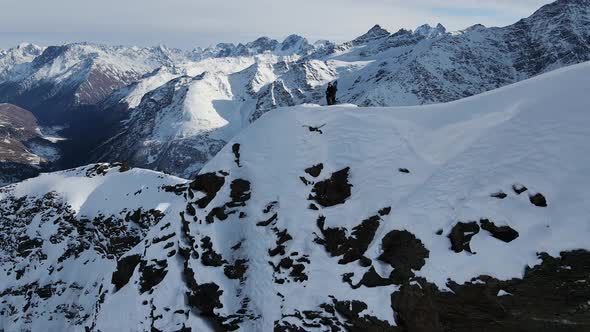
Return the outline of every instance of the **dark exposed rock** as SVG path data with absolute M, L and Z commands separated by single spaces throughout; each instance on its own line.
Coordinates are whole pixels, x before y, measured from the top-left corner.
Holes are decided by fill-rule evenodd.
M 232 145 L 232 151 L 235 157 L 235 162 L 238 167 L 241 167 L 240 162 L 240 144 L 236 143 Z
M 389 264 L 394 268 L 390 276 L 393 283 L 400 284 L 408 280 L 415 275 L 412 270 L 420 270 L 425 263 L 425 259 L 429 257 L 429 252 L 424 246 L 422 242 L 411 233 L 407 231 L 403 231 L 393 230 L 384 236 L 382 240 L 382 253 L 379 257 L 380 260 Z
M 527 191 L 528 189 L 528 188 L 522 185 L 518 184 L 514 184 L 512 187 L 513 191 L 518 195 L 519 195 Z
M 378 212 L 380 216 L 385 216 L 389 215 L 391 211 L 391 207 L 387 207 L 385 208 L 384 208 L 378 211 Z
M 108 174 L 108 172 L 114 168 L 118 168 L 118 171 L 121 173 L 127 172 L 131 169 L 129 165 L 125 163 L 117 162 L 112 163 L 105 163 L 97 164 L 86 171 L 86 177 L 104 176 Z
M 481 228 L 491 233 L 493 237 L 500 240 L 509 243 L 519 237 L 519 233 L 510 227 L 508 226 L 497 226 L 492 222 L 486 219 L 480 220 Z
M 586 286 L 590 277 L 590 252 L 579 250 L 561 253 L 561 257 L 553 258 L 546 254 L 540 254 L 541 264 L 533 268 L 526 268 L 523 279 L 500 281 L 491 277 L 481 276 L 473 282 L 460 285 L 450 281 L 447 285 L 453 292 L 442 292 L 434 285 L 422 280 L 418 281 L 420 285 L 403 285 L 400 290 L 392 295 L 392 308 L 396 313 L 396 322 L 401 331 L 408 332 L 452 331 L 465 332 L 477 330 L 494 332 L 509 331 L 535 332 L 540 331 L 587 331 L 590 327 L 590 288 Z M 510 296 L 497 296 L 501 289 Z
M 352 185 L 348 184 L 349 169 L 348 167 L 332 174 L 329 179 L 316 183 L 312 191 L 316 195 L 309 197 L 324 207 L 328 207 L 344 203 L 346 199 L 350 197 Z
M 294 264 L 291 269 L 291 271 L 288 275 L 293 278 L 293 280 L 300 282 L 302 282 L 308 280 L 308 277 L 306 273 L 304 273 L 305 268 L 305 264 Z
M 231 201 L 221 206 L 216 207 L 212 208 L 208 214 L 205 218 L 206 222 L 210 224 L 214 222 L 215 218 L 223 221 L 227 219 L 229 215 L 239 212 L 234 208 L 246 206 L 246 202 L 250 199 L 251 195 L 250 190 L 250 182 L 246 180 L 240 179 L 235 179 L 230 186 L 231 189 L 230 194 Z M 245 217 L 245 214 L 240 213 L 241 218 Z M 223 186 L 223 183 L 219 182 L 220 187 Z M 226 210 L 227 207 L 231 210 Z
M 339 264 L 346 264 L 360 259 L 363 255 L 372 241 L 377 230 L 380 224 L 380 216 L 372 216 L 353 228 L 351 236 L 348 236 L 346 228 L 325 228 L 325 217 L 320 216 L 317 221 L 317 225 L 321 232 L 324 238 L 317 238 L 316 243 L 323 245 L 326 249 L 333 257 L 340 256 Z
M 279 231 L 278 229 L 274 228 L 273 230 L 275 233 L 277 237 L 276 246 L 275 248 L 269 250 L 269 254 L 272 258 L 273 257 L 280 254 L 281 255 L 285 255 L 285 248 L 284 244 L 288 241 L 292 240 L 292 236 L 285 230 Z
M 364 302 L 355 300 L 356 301 L 335 301 L 334 306 L 337 312 L 346 318 L 350 319 L 359 317 L 360 313 L 368 308 L 368 307 Z
M 200 240 L 201 242 L 203 250 L 201 257 L 201 261 L 203 265 L 216 267 L 221 266 L 226 263 L 222 256 L 213 250 L 213 245 L 210 237 L 207 236 Z
M 275 321 L 275 327 L 274 331 L 308 331 L 311 329 L 325 331 L 347 331 L 362 332 L 366 331 L 373 332 L 392 332 L 397 330 L 386 321 L 382 321 L 373 316 L 367 315 L 362 315 L 363 311 L 367 310 L 367 305 L 361 301 L 339 301 L 331 296 L 331 303 L 324 303 L 318 306 L 317 310 L 305 310 L 301 311 L 297 310 L 292 314 L 284 315 L 280 321 Z
M 236 245 L 235 245 L 230 248 L 235 251 L 240 249 L 242 245 L 243 241 L 238 242 Z
M 39 297 L 43 299 L 47 299 L 51 297 L 53 294 L 54 290 L 51 284 L 49 284 L 42 287 L 38 287 L 35 291 L 35 292 Z
M 364 256 L 362 256 L 359 260 L 359 264 L 364 267 L 368 267 L 372 265 L 372 260 Z
M 141 275 L 140 282 L 140 288 L 141 294 L 152 289 L 160 283 L 168 273 L 167 269 L 168 265 L 166 260 L 161 260 L 159 261 L 154 261 L 149 263 L 154 263 L 148 265 L 149 262 L 141 261 L 140 268 Z
M 228 214 L 226 212 L 225 207 L 214 207 L 205 218 L 207 223 L 210 224 L 214 222 L 214 218 L 216 218 L 222 221 L 227 219 L 228 218 Z
M 275 326 L 274 327 L 273 332 L 307 332 L 307 330 L 306 330 L 301 327 L 297 326 L 285 321 L 278 321 L 278 320 L 274 322 Z
M 196 215 L 196 210 L 192 204 L 193 203 L 189 203 L 191 202 L 187 203 L 186 210 L 187 215 L 194 216 Z
M 408 174 L 411 172 L 406 168 L 399 168 L 399 172 Z
M 250 182 L 246 180 L 240 179 L 235 179 L 231 184 L 230 189 L 231 187 L 230 198 L 233 200 L 225 205 L 231 208 L 247 205 L 245 203 L 249 200 L 251 196 L 250 189 Z
M 547 203 L 546 198 L 540 193 L 538 193 L 534 195 L 529 197 L 532 204 L 538 207 L 547 207 Z
M 139 263 L 141 258 L 139 255 L 132 255 L 121 258 L 117 263 L 117 267 L 116 271 L 112 275 L 112 284 L 115 285 L 116 290 L 120 289 L 127 284 L 132 276 L 134 271 L 136 267 Z
M 311 184 L 312 184 L 312 182 L 307 180 L 305 177 L 301 176 L 298 178 L 301 180 L 303 184 L 307 186 Z
M 473 253 L 470 247 L 470 241 L 473 236 L 478 233 L 480 229 L 477 222 L 470 222 L 468 223 L 458 222 L 453 228 L 448 236 L 451 242 L 451 246 L 452 250 L 458 253 L 465 251 Z
M 152 244 L 157 244 L 157 243 L 166 241 L 176 236 L 176 233 L 170 233 L 172 234 L 165 235 L 161 237 L 156 237 L 152 240 Z
M 201 315 L 209 317 L 215 317 L 214 309 L 224 307 L 220 300 L 220 296 L 224 293 L 217 284 L 213 283 L 205 283 L 207 284 L 202 284 L 195 287 L 194 293 L 189 296 L 189 305 L 196 308 L 200 311 Z
M 265 221 L 258 222 L 257 225 L 257 226 L 261 226 L 265 227 L 269 225 L 276 220 L 277 220 L 278 215 L 276 212 L 275 214 Z
M 311 203 L 308 208 L 311 210 L 312 210 L 316 211 L 320 209 L 315 205 L 316 204 Z
M 491 194 L 491 197 L 501 199 L 505 199 L 507 196 L 507 194 L 501 191 L 493 194 Z
M 206 207 L 215 197 L 218 192 L 223 186 L 225 182 L 225 177 L 218 176 L 214 173 L 207 173 L 199 175 L 190 183 L 189 187 L 191 190 L 195 190 L 201 192 L 205 194 L 205 196 L 196 201 L 197 206 L 202 209 Z
M 319 176 L 324 167 L 322 163 L 315 165 L 306 169 L 305 168 L 305 172 L 315 178 Z
M 372 265 L 369 270 L 365 273 L 359 283 L 355 285 L 353 284 L 351 279 L 345 281 L 349 283 L 353 289 L 361 288 L 359 287 L 363 286 L 372 288 L 392 285 L 393 281 L 389 278 L 383 278 L 378 274 Z
M 275 207 L 278 205 L 278 201 L 272 201 L 274 202 L 270 202 L 263 210 L 263 213 L 266 214 L 272 212 L 270 211 L 274 211 Z
M 38 238 L 31 239 L 28 237 L 24 237 L 19 240 L 18 248 L 17 246 L 17 252 L 19 256 L 24 257 L 28 257 L 33 250 L 41 248 L 43 244 L 43 240 Z
M 238 279 L 242 280 L 244 277 L 245 272 L 246 272 L 248 267 L 246 263 L 248 262 L 247 260 L 243 259 L 238 259 L 231 265 L 225 265 L 224 270 L 224 274 L 230 279 Z
M 337 312 L 346 319 L 346 330 L 352 332 L 373 331 L 392 332 L 397 331 L 395 327 L 391 326 L 388 322 L 379 320 L 375 317 L 367 315 L 361 316 L 361 313 L 368 308 L 365 303 L 357 300 L 351 301 L 340 301 L 334 300 L 334 307 Z

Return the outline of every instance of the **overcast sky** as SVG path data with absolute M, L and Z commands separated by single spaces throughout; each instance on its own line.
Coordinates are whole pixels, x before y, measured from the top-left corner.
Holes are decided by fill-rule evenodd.
M 393 32 L 401 28 L 413 29 L 424 23 L 435 24 L 440 22 L 450 30 L 460 30 L 477 23 L 489 26 L 505 26 L 531 14 L 542 5 L 551 2 L 547 0 L 457 0 L 450 1 L 428 0 L 235 0 L 0 0 L 0 48 L 6 48 L 24 41 L 45 45 L 82 41 L 144 46 L 163 44 L 173 47 L 190 48 L 197 46 L 206 46 L 220 42 L 240 42 L 252 40 L 261 35 L 280 39 L 292 33 L 303 35 L 312 41 L 326 39 L 340 42 L 352 39 L 377 24 Z

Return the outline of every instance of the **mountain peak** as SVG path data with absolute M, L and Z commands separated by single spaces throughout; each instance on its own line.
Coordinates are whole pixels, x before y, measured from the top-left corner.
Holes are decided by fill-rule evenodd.
M 423 36 L 427 38 L 435 38 L 446 33 L 447 31 L 445 27 L 442 24 L 438 23 L 436 27 L 433 27 L 428 24 L 426 24 L 422 25 L 415 29 L 414 33 Z
M 286 37 L 280 46 L 280 52 L 299 53 L 305 53 L 313 47 L 309 43 L 307 39 L 299 35 L 293 34 Z
M 384 29 L 379 25 L 378 24 L 374 26 L 368 31 L 368 32 L 359 37 L 354 40 L 353 41 L 354 44 L 362 44 L 370 42 L 378 39 L 385 38 L 391 35 L 392 34 L 388 31 Z
M 557 1 L 547 4 L 538 9 L 529 19 L 541 18 L 550 17 L 556 17 L 561 16 L 564 14 L 570 14 L 574 12 L 590 12 L 590 0 L 557 0 Z

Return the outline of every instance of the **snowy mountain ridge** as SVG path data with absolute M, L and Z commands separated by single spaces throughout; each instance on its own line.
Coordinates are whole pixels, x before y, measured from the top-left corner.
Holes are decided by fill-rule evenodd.
M 275 108 L 305 104 L 325 104 L 325 90 L 328 82 L 339 80 L 338 102 L 367 106 L 403 106 L 449 102 L 488 91 L 566 66 L 590 60 L 590 0 L 559 0 L 541 8 L 529 17 L 507 27 L 489 28 L 478 25 L 451 34 L 440 24 L 435 27 L 424 25 L 414 29 L 391 33 L 377 25 L 361 36 L 343 44 L 320 42 L 311 44 L 302 37 L 293 34 L 281 42 L 265 37 L 244 44 L 223 44 L 187 52 L 164 47 L 144 48 L 75 44 L 48 48 L 31 62 L 19 64 L 12 71 L 12 80 L 0 80 L 0 100 L 12 103 L 33 112 L 42 124 L 58 125 L 68 129 L 61 133 L 69 139 L 60 163 L 68 167 L 103 161 L 125 161 L 134 166 L 154 169 L 189 178 L 230 139 L 266 112 Z M 153 101 L 154 96 L 169 96 Z
M 42 331 L 204 331 L 227 330 L 254 331 L 472 331 L 474 327 L 488 331 L 522 330 L 585 331 L 590 327 L 590 289 L 589 203 L 587 194 L 590 151 L 588 147 L 590 62 L 558 70 L 491 92 L 450 103 L 414 107 L 368 108 L 345 105 L 334 107 L 307 105 L 272 110 L 235 137 L 190 181 L 147 170 L 131 169 L 121 164 L 99 164 L 48 174 L 0 189 L 0 329 Z
M 234 58 L 214 58 L 181 66 L 182 70 L 173 75 L 168 71 L 151 76 L 145 80 L 163 82 L 184 75 L 195 77 L 191 84 L 197 85 L 195 98 L 178 97 L 174 100 L 187 100 L 184 104 L 174 106 L 164 103 L 155 108 L 149 99 L 139 102 L 141 94 L 151 89 L 167 91 L 165 83 L 160 86 L 144 84 L 146 89 L 133 91 L 133 103 L 127 104 L 125 97 L 119 99 L 129 111 L 131 120 L 123 125 L 115 138 L 116 144 L 109 140 L 93 152 L 90 161 L 110 161 L 125 160 L 137 166 L 160 170 L 188 178 L 230 138 L 264 113 L 274 108 L 308 103 L 324 105 L 326 84 L 335 80 L 339 81 L 338 101 L 363 106 L 390 106 L 427 104 L 453 101 L 487 91 L 565 66 L 590 60 L 590 7 L 587 2 L 562 0 L 543 7 L 530 17 L 504 28 L 489 28 L 475 26 L 457 33 L 448 33 L 442 25 L 431 27 L 425 24 L 414 31 L 401 30 L 393 34 L 376 25 L 365 34 L 347 43 L 328 46 L 302 57 L 279 57 L 268 55 Z M 164 126 L 167 133 L 158 133 L 158 127 L 146 130 L 142 121 L 157 122 L 162 116 L 175 126 Z M 167 132 L 172 128 L 178 128 L 174 135 Z M 233 66 L 237 59 L 242 59 L 241 65 Z M 195 156 L 192 160 L 186 159 L 187 154 Z M 187 145 L 194 146 L 188 154 Z M 180 160 L 175 166 L 171 160 Z M 203 85 L 208 80 L 215 83 Z M 186 144 L 187 140 L 198 143 Z

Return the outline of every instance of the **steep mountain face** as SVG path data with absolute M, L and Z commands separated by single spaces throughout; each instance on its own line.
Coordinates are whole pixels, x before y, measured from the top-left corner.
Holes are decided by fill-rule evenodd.
M 423 25 L 414 31 L 404 30 L 392 34 L 377 25 L 353 41 L 339 45 L 328 44 L 315 48 L 307 54 L 299 52 L 297 57 L 258 56 L 252 59 L 252 66 L 245 68 L 235 66 L 228 70 L 220 70 L 198 63 L 185 65 L 182 74 L 195 77 L 206 72 L 207 80 L 218 82 L 200 88 L 199 98 L 185 99 L 183 89 L 176 89 L 180 95 L 169 100 L 183 100 L 182 105 L 176 104 L 176 116 L 165 115 L 177 131 L 170 135 L 170 127 L 162 128 L 166 134 L 144 131 L 145 122 L 155 122 L 169 112 L 165 105 L 155 109 L 149 98 L 142 104 L 130 104 L 131 121 L 118 131 L 116 144 L 109 140 L 92 154 L 90 162 L 126 160 L 133 165 L 151 168 L 186 177 L 190 176 L 231 137 L 240 131 L 243 127 L 271 109 L 308 103 L 325 104 L 324 92 L 329 81 L 339 80 L 338 101 L 364 106 L 417 105 L 452 101 L 487 91 L 565 66 L 590 60 L 590 7 L 587 0 L 562 0 L 543 7 L 530 17 L 505 28 L 486 28 L 478 25 L 457 33 L 448 33 L 442 25 L 434 27 Z M 291 36 L 281 43 L 264 38 L 245 45 L 218 46 L 215 51 L 209 50 L 208 56 L 222 57 L 247 56 L 266 51 L 276 55 L 278 49 L 301 49 L 289 45 L 309 45 L 299 37 Z M 150 88 L 133 92 L 136 101 L 156 85 L 144 84 Z M 226 118 L 212 125 L 201 119 Z M 171 79 L 167 71 L 159 80 Z M 193 146 L 190 154 L 186 142 Z M 220 129 L 225 135 L 215 135 Z M 145 80 L 153 83 L 154 76 Z M 186 131 L 187 126 L 195 130 Z M 219 128 L 225 124 L 229 128 Z
M 361 71 L 342 77 L 340 99 L 345 102 L 369 106 L 411 105 L 452 101 L 500 87 L 561 67 L 590 60 L 590 3 L 586 0 L 561 0 L 543 7 L 530 17 L 510 26 L 502 28 L 486 28 L 482 26 L 475 26 L 456 33 L 445 33 L 444 27 L 431 28 L 422 26 L 413 32 L 403 30 L 371 41 L 358 50 L 352 49 L 340 54 L 336 51 L 334 59 L 351 59 L 372 61 Z
M 98 164 L 42 176 L 0 189 L 0 329 L 34 331 L 215 331 L 219 330 L 274 331 L 587 331 L 590 327 L 590 253 L 587 192 L 590 149 L 588 143 L 590 63 L 580 64 L 478 96 L 447 104 L 398 108 L 321 107 L 309 105 L 271 111 L 234 138 L 190 181 L 121 165 Z M 199 78 L 181 77 L 165 85 L 186 95 Z M 144 98 L 156 102 L 169 97 L 157 94 Z
M 78 107 L 95 105 L 107 97 L 116 89 L 132 83 L 145 74 L 159 67 L 173 63 L 171 57 L 159 48 L 148 49 L 117 47 L 111 47 L 87 44 L 72 44 L 61 46 L 52 46 L 47 48 L 30 62 L 25 62 L 8 69 L 0 83 L 0 95 L 3 101 L 14 103 L 30 110 L 45 122 L 56 122 L 67 120 L 67 113 Z
M 14 48 L 7 50 L 0 50 L 0 79 L 2 80 L 6 79 L 9 72 L 16 66 L 24 63 L 28 63 L 33 61 L 35 57 L 39 56 L 43 52 L 44 48 L 31 44 L 23 43 Z
M 43 136 L 38 126 L 37 121 L 33 114 L 28 111 L 14 105 L 8 104 L 0 104 L 0 186 L 19 181 L 37 175 L 42 170 L 47 169 L 50 163 L 55 161 L 59 156 L 59 152 L 55 145 L 55 139 Z
M 131 87 L 118 92 L 107 105 L 107 109 L 129 108 L 129 119 L 121 123 L 120 131 L 93 151 L 92 160 L 124 160 L 133 165 L 158 170 L 185 177 L 191 177 L 225 145 L 227 141 L 268 110 L 281 106 L 290 106 L 313 101 L 314 87 L 324 84 L 334 78 L 336 73 L 323 63 L 315 60 L 305 60 L 292 69 L 293 62 L 271 54 L 247 58 L 212 58 L 194 65 L 178 66 L 172 69 L 162 69 Z M 168 79 L 171 80 L 161 86 L 155 87 Z

